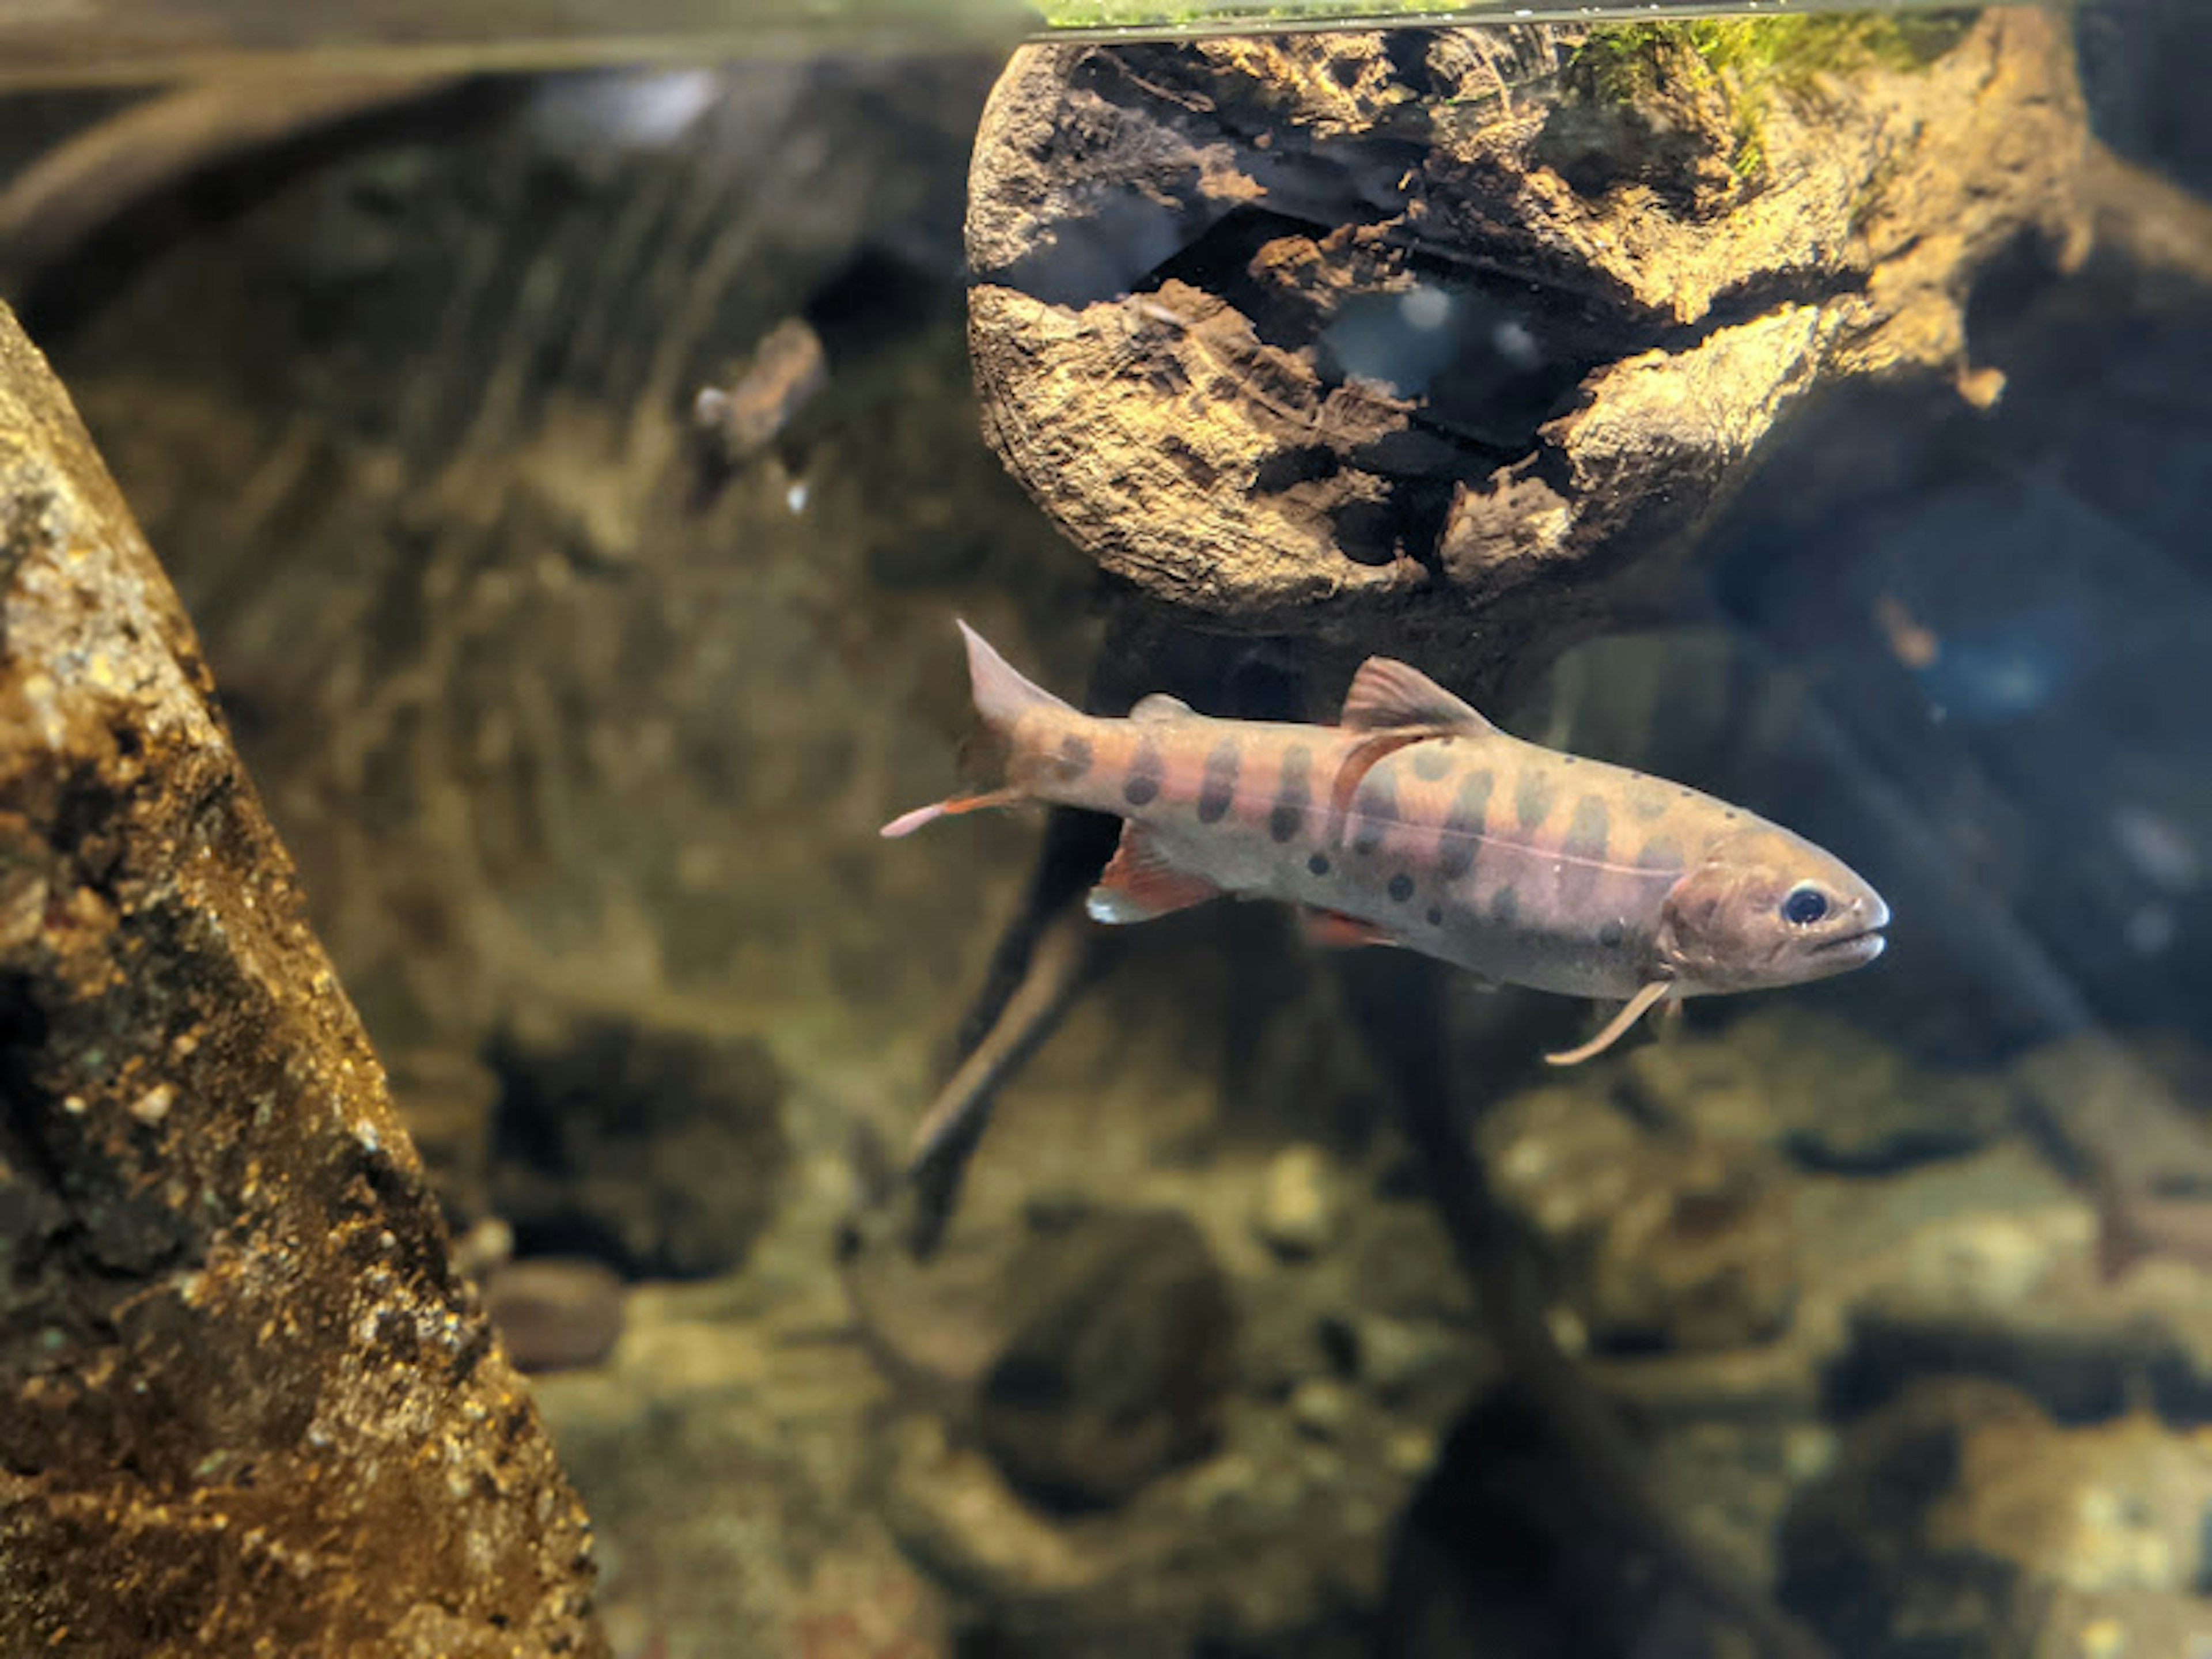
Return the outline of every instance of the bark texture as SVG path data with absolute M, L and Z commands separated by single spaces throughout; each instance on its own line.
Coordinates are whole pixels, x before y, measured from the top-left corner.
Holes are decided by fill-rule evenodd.
M 1968 290 L 1993 259 L 2030 246 L 2063 263 L 2087 235 L 2079 181 L 2087 133 L 2063 24 L 2039 12 L 1998 11 L 1925 27 L 1844 20 L 1332 34 L 1158 46 L 1037 46 L 1015 56 L 981 122 L 970 191 L 971 334 L 988 436 L 1010 469 L 1079 546 L 1142 592 L 1206 623 L 1416 655 L 1474 690 L 1538 671 L 1559 646 L 1647 605 L 1758 460 L 1771 431 L 1826 380 L 1921 372 L 1986 399 L 1997 384 L 1972 373 L 1964 335 Z

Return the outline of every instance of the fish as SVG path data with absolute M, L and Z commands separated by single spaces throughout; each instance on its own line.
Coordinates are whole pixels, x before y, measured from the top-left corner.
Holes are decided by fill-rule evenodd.
M 1395 945 L 1453 964 L 1480 980 L 1623 1005 L 1591 1040 L 1547 1060 L 1574 1066 L 1606 1051 L 1653 1008 L 1691 998 L 1789 986 L 1826 978 L 1869 963 L 1883 953 L 1890 908 L 1869 884 L 1832 854 L 1778 824 L 1689 787 L 1516 738 L 1411 665 L 1376 655 L 1358 667 L 1334 726 L 1209 717 L 1164 692 L 1143 697 L 1124 718 L 1089 715 L 1028 679 L 963 620 L 973 702 L 1001 781 L 902 814 L 880 831 L 896 839 L 946 817 L 1037 801 L 1111 814 L 1124 821 L 1116 850 L 1086 901 L 1096 922 L 1138 924 L 1224 896 L 1285 902 L 1304 912 L 1309 935 L 1325 946 Z

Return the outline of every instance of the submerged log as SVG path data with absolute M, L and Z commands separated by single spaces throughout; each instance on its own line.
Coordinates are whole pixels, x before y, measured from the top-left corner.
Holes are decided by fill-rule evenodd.
M 1316 35 L 1178 46 L 1026 47 L 1005 71 L 981 125 L 970 191 L 971 337 L 988 434 L 1004 461 L 1066 533 L 1112 574 L 1201 625 L 1413 655 L 1480 696 L 1540 669 L 1560 646 L 1656 601 L 1699 533 L 1747 479 L 1778 423 L 1826 381 L 1912 371 L 1986 399 L 2000 383 L 1972 368 L 1963 319 L 1976 278 L 2016 249 L 2073 259 L 2090 234 L 2081 182 L 2087 133 L 2063 20 L 1996 9 L 1970 21 L 1832 18 Z
M 5 309 L 0 309 L 0 1239 L 8 1279 L 0 1342 L 0 1650 L 64 1654 L 465 1656 L 505 1659 L 605 1652 L 589 1617 L 588 1530 L 526 1394 L 450 1266 L 442 1223 L 356 1015 L 305 921 L 296 882 L 226 731 L 194 634 L 61 388 Z

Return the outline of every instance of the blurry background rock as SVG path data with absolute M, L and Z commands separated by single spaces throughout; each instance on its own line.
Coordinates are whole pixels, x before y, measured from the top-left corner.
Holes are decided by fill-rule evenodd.
M 589 1015 L 564 1022 L 545 1038 L 501 1033 L 490 1052 L 502 1084 L 493 1118 L 491 1205 L 513 1228 L 521 1253 L 593 1254 L 634 1276 L 701 1277 L 735 1268 L 772 1217 L 791 1156 L 781 1116 L 787 1085 L 772 1053 L 756 1039 L 715 1042 L 703 1036 Z
M 997 61 L 749 65 L 483 81 L 199 168 L 38 269 L 33 310 L 155 526 L 307 888 L 464 1226 L 500 1218 L 634 1272 L 716 1263 L 710 1277 L 624 1284 L 619 1340 L 535 1386 L 603 1536 L 611 1633 L 671 1656 L 776 1652 L 1613 1655 L 1700 1650 L 1709 1622 L 1666 1583 L 1621 1573 L 1638 1542 L 1523 1405 L 1382 1115 L 1376 1066 L 1284 917 L 1221 906 L 1146 929 L 1006 1096 L 943 1261 L 852 1301 L 830 1259 L 857 1123 L 898 1146 L 942 1076 L 961 996 L 1019 902 L 1033 829 L 997 818 L 885 855 L 874 829 L 896 805 L 939 793 L 966 718 L 955 611 L 1056 687 L 1079 687 L 1102 637 L 1096 564 L 1065 545 L 975 435 L 962 255 L 969 145 Z M 1303 66 L 1285 118 L 1208 135 L 1124 79 L 1110 132 L 1176 143 L 1211 186 L 1094 222 L 1133 289 L 1065 306 L 988 283 L 1041 315 L 1100 308 L 1193 390 L 1170 435 L 1210 441 L 1258 382 L 1290 457 L 1255 499 L 1307 514 L 1280 563 L 1407 534 L 1427 560 L 1332 555 L 1343 637 L 1229 646 L 1108 617 L 1127 653 L 1097 663 L 1102 696 L 1154 689 L 1170 645 L 1212 681 L 1329 692 L 1330 647 L 1375 640 L 1455 656 L 1518 730 L 1784 808 L 1899 899 L 1880 974 L 1741 1010 L 1693 1009 L 1678 1044 L 1638 1048 L 1587 1079 L 1529 1074 L 1536 1036 L 1581 1011 L 1510 995 L 1455 1001 L 1457 1071 L 1536 1231 L 1559 1325 L 1632 1413 L 1672 1515 L 1754 1581 L 1778 1583 L 1840 1639 L 1862 1616 L 1811 1586 L 1792 1511 L 1823 1521 L 1824 1559 L 1879 1554 L 1890 1514 L 1826 1495 L 1863 1464 L 1860 1428 L 1947 1377 L 2002 1381 L 2051 1431 L 2014 1444 L 2125 1461 L 2113 1425 L 2185 1441 L 2212 1396 L 2206 1277 L 2154 1255 L 2116 1285 L 2100 1277 L 2098 1215 L 2027 1128 L 2123 1121 L 2144 1063 L 2186 1120 L 2211 985 L 2203 526 L 2212 413 L 2204 295 L 2146 287 L 2118 252 L 2051 281 L 2036 228 L 2075 216 L 2054 173 L 2022 256 L 1913 294 L 1904 377 L 1823 377 L 1889 297 L 1856 249 L 1715 300 L 1692 325 L 1644 263 L 1666 246 L 1710 277 L 1729 227 L 1766 223 L 1830 164 L 1801 159 L 1830 100 L 1857 119 L 2052 25 L 2015 15 L 1965 36 L 1923 72 L 1878 64 L 1847 86 L 1768 85 L 1763 157 L 1745 154 L 1738 67 L 1632 35 L 1684 137 L 1627 131 L 1623 105 L 1547 114 L 1515 55 L 1533 38 L 1425 34 L 1325 58 L 1315 43 L 1130 54 L 1243 88 L 1274 64 Z M 1748 329 L 1820 388 L 1686 459 L 1668 514 L 1715 505 L 1763 460 L 1685 564 L 1682 609 L 1703 624 L 1571 650 L 1532 696 L 1495 678 L 1618 614 L 1658 615 L 1652 562 L 1486 568 L 1437 556 L 1457 493 L 1587 379 L 1610 399 Z M 2194 17 L 2135 0 L 2082 9 L 2094 126 L 2142 160 L 2183 168 L 2205 69 Z M 1473 246 L 1480 204 L 1548 193 L 1538 224 L 1622 231 L 1610 250 L 1566 236 L 1531 295 L 1447 259 L 1435 278 L 1370 228 L 1402 213 L 1400 179 L 1543 142 L 1532 167 L 1415 181 Z M 693 403 L 789 318 L 805 324 L 833 372 L 771 446 L 700 491 Z M 1511 328 L 1453 366 L 1481 393 L 1418 418 L 1351 373 L 1440 295 L 1485 325 L 1520 323 L 1558 349 L 1517 374 Z M 2076 114 L 2057 79 L 1954 157 L 2020 184 Z M 1163 531 L 1235 498 L 1146 459 L 1128 486 Z M 114 95 L 0 105 L 11 157 L 80 128 Z M 603 1090 L 716 1147 L 668 1162 L 580 1097 Z M 1085 1275 L 1128 1216 L 1158 1304 Z M 597 1291 L 549 1308 L 556 1348 L 615 1334 Z M 510 1159 L 495 1124 L 527 1097 L 572 1103 L 523 1138 L 558 1158 Z M 1380 435 L 1346 461 L 1313 453 L 1312 410 Z M 1065 1393 L 985 1396 L 1025 1331 L 1024 1368 Z M 2023 1630 L 2057 1568 L 1986 1604 Z M 1066 1307 L 1107 1308 L 1131 1340 L 1090 1341 Z M 1883 1606 L 1918 1606 L 1927 1574 L 1881 1577 Z M 1177 204 L 1226 211 L 1183 252 Z M 1942 383 L 1954 366 L 2004 396 L 1981 408 Z M 1603 1213 L 1559 1174 L 1587 1169 L 1620 1202 Z

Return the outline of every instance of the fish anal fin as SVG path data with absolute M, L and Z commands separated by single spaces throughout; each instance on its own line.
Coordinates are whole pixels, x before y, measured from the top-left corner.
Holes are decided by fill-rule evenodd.
M 1355 675 L 1340 716 L 1341 726 L 1353 730 L 1376 731 L 1412 727 L 1433 729 L 1434 734 L 1485 734 L 1495 730 L 1491 722 L 1471 706 L 1411 665 L 1393 659 L 1376 656 L 1366 660 Z
M 1340 912 L 1309 908 L 1301 911 L 1301 921 L 1306 937 L 1311 944 L 1324 949 L 1344 950 L 1400 945 L 1401 941 L 1381 925 Z
M 1134 924 L 1194 906 L 1221 896 L 1222 890 L 1208 880 L 1176 866 L 1165 854 L 1155 835 L 1145 825 L 1133 822 L 1125 826 L 1116 852 L 1090 894 L 1086 908 L 1093 920 L 1108 924 Z

